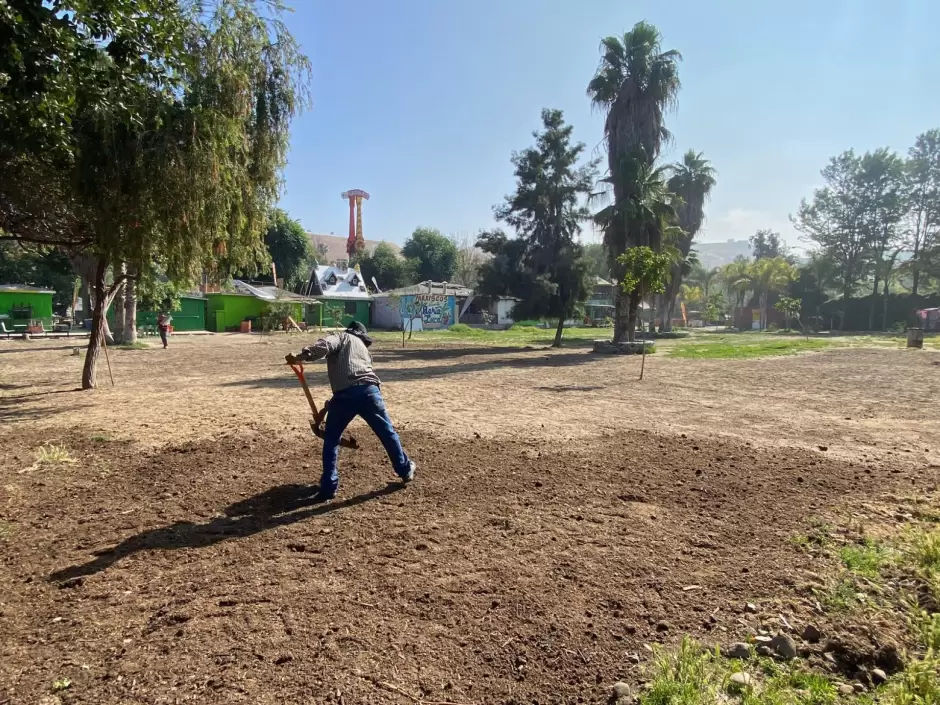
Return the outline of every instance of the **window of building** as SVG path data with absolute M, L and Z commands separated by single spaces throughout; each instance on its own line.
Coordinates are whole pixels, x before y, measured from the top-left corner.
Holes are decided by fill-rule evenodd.
M 345 301 L 345 314 L 354 316 L 357 312 L 357 303 L 354 301 Z

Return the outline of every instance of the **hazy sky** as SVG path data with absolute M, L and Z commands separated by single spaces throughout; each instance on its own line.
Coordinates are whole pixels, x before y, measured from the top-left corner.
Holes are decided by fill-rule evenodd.
M 624 32 L 642 18 L 659 26 L 665 47 L 682 51 L 680 106 L 667 120 L 676 140 L 664 157 L 671 160 L 690 148 L 703 151 L 718 171 L 718 184 L 708 207 L 703 242 L 747 237 L 762 226 L 778 230 L 794 245 L 799 240 L 787 217 L 819 181 L 819 172 L 829 157 L 853 146 L 859 152 L 885 145 L 905 153 L 918 133 L 940 125 L 940 56 L 934 40 L 940 21 L 940 4 L 934 0 L 713 0 L 675 0 L 669 3 L 625 0 L 363 0 L 348 3 L 292 0 L 296 11 L 286 19 L 313 63 L 313 108 L 295 122 L 282 206 L 312 232 L 347 234 L 348 210 L 339 193 L 357 187 L 372 194 L 362 213 L 365 237 L 403 242 L 417 225 L 436 227 L 447 233 L 474 233 L 493 224 L 492 206 L 514 187 L 510 153 L 529 146 L 543 107 L 561 108 L 590 153 L 602 143 L 602 116 L 593 113 L 584 91 L 598 63 L 600 37 Z

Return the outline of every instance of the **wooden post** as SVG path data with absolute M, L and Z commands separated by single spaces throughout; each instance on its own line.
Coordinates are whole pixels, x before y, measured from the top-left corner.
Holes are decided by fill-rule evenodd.
M 645 367 L 646 347 L 646 341 L 645 336 L 641 341 L 642 348 L 641 369 L 639 380 L 642 381 L 643 379 Z
M 115 386 L 112 370 L 110 363 L 107 344 L 106 342 L 106 338 L 103 334 L 101 341 L 105 352 L 106 360 L 109 372 L 110 379 L 112 383 L 112 386 Z

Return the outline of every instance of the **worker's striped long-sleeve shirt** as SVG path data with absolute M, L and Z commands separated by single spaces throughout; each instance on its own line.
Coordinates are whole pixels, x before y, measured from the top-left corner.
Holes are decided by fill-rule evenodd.
M 301 357 L 305 360 L 314 360 L 326 357 L 329 381 L 334 394 L 350 387 L 369 384 L 380 385 L 380 381 L 372 368 L 372 359 L 367 347 L 357 336 L 344 332 L 339 332 L 318 340 L 312 345 L 303 349 Z

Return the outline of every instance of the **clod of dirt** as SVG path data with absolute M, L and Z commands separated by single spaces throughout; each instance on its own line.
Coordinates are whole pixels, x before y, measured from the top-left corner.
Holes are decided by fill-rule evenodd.
M 612 686 L 612 691 L 610 701 L 612 703 L 628 699 L 631 695 L 632 689 L 629 684 L 622 681 L 619 681 Z
M 293 656 L 289 654 L 282 654 L 275 659 L 274 662 L 275 665 L 282 665 L 290 662 L 293 660 Z
M 773 638 L 768 645 L 781 659 L 789 661 L 797 657 L 797 649 L 794 640 L 788 635 L 782 634 Z
M 751 656 L 751 652 L 749 647 L 746 643 L 740 642 L 731 644 L 722 650 L 722 655 L 731 659 L 748 660 Z
M 745 612 L 753 614 L 757 614 L 758 610 L 757 606 L 753 603 L 747 603 L 745 606 Z
M 753 679 L 748 673 L 742 672 L 736 672 L 730 676 L 730 690 L 739 691 L 752 687 Z
M 804 628 L 802 635 L 803 640 L 811 644 L 815 644 L 819 642 L 822 635 L 819 629 L 815 626 L 811 624 L 807 624 Z
M 766 657 L 770 657 L 774 656 L 775 652 L 766 644 L 761 644 L 756 647 L 755 651 L 758 656 Z
M 904 666 L 903 658 L 897 646 L 889 643 L 885 644 L 878 648 L 874 655 L 874 661 L 878 668 L 889 674 L 895 673 L 903 670 Z
M 818 449 L 823 452 L 828 451 L 828 446 L 822 445 L 817 445 Z
M 840 685 L 838 689 L 840 694 L 845 695 L 853 695 L 855 692 L 854 686 L 848 684 Z
M 872 680 L 876 685 L 881 684 L 887 681 L 888 677 L 885 671 L 879 668 L 877 668 L 872 670 L 871 674 Z
M 656 630 L 659 632 L 666 632 L 670 630 L 671 626 L 668 622 L 663 620 L 664 621 L 659 621 L 656 625 Z

